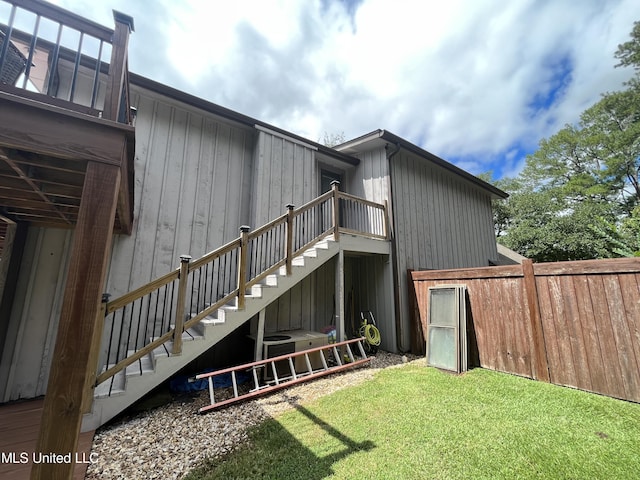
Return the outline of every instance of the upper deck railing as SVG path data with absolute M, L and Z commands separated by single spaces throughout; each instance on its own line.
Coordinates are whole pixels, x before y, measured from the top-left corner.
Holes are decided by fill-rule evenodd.
M 85 19 L 80 16 L 40 0 L 0 0 L 0 90 L 55 105 L 127 124 L 131 123 L 128 74 L 128 38 L 133 29 L 133 18 L 114 11 L 115 29 L 111 29 Z

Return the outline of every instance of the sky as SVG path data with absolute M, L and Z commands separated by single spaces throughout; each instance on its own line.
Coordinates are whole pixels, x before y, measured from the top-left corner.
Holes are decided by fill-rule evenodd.
M 630 68 L 614 68 L 616 45 L 628 40 L 635 20 L 640 20 L 640 1 L 630 0 L 232 0 L 52 0 L 56 4 L 106 26 L 113 27 L 113 9 L 133 16 L 135 24 L 129 47 L 129 70 L 320 143 L 326 134 L 354 138 L 379 128 L 392 132 L 474 174 L 492 171 L 495 178 L 516 175 L 522 168 L 526 155 L 535 151 L 539 141 L 552 135 L 567 123 L 577 123 L 580 113 L 598 100 L 603 92 L 618 90 L 634 74 Z

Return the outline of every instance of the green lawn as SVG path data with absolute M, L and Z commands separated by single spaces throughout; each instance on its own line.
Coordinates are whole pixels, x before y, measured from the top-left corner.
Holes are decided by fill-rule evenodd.
M 266 422 L 251 431 L 250 441 L 246 446 L 222 459 L 209 461 L 189 474 L 188 479 L 356 479 L 477 479 L 481 478 L 628 479 L 640 477 L 640 405 L 477 368 L 458 377 L 413 363 L 403 367 L 383 370 L 372 381 L 340 391 Z

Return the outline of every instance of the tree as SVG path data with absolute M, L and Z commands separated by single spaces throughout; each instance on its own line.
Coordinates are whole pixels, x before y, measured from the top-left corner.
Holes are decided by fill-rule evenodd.
M 325 131 L 322 140 L 322 144 L 329 147 L 335 147 L 335 146 L 345 142 L 346 140 L 344 132 L 335 133 L 329 133 Z
M 640 249 L 640 22 L 635 22 L 630 41 L 620 44 L 615 55 L 620 61 L 618 66 L 633 67 L 636 71 L 634 78 L 625 84 L 625 90 L 605 93 L 599 101 L 582 113 L 577 125 L 567 125 L 554 135 L 540 142 L 538 150 L 527 157 L 526 166 L 517 179 L 503 179 L 501 188 L 510 194 L 508 201 L 495 210 L 496 230 L 502 243 L 524 255 L 540 261 L 585 259 L 637 254 Z

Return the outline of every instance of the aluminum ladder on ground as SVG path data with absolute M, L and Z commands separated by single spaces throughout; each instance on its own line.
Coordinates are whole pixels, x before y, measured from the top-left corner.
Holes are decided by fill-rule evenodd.
M 204 413 L 211 410 L 291 386 L 316 378 L 348 369 L 370 362 L 371 358 L 367 356 L 364 346 L 365 338 L 357 338 L 319 347 L 283 355 L 216 371 L 197 375 L 196 379 L 207 379 L 210 398 L 210 404 L 199 409 L 199 413 Z M 214 378 L 226 374 L 231 374 L 231 385 L 233 389 L 233 396 L 224 400 L 216 401 L 214 393 Z M 246 371 L 251 373 L 254 387 L 245 393 L 239 392 L 236 373 L 240 371 Z M 289 371 L 286 376 L 279 376 L 276 362 L 288 361 Z M 293 361 L 299 357 L 305 358 L 306 370 L 301 372 L 297 372 Z M 314 370 L 310 357 L 314 352 L 318 352 L 322 368 Z M 262 379 L 258 371 L 269 367 L 274 379 L 267 381 Z M 351 347 L 356 344 L 360 358 L 356 358 Z M 325 352 L 331 353 L 334 364 L 330 365 Z

